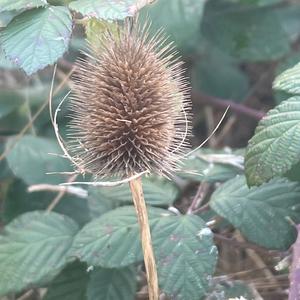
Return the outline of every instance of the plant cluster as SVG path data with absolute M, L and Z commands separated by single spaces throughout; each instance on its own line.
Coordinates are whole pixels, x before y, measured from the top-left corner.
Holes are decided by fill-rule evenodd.
M 85 181 L 89 182 L 94 179 L 75 174 L 56 141 L 48 111 L 49 94 L 53 73 L 53 64 L 57 63 L 52 103 L 57 106 L 65 94 L 74 86 L 70 80 L 74 72 L 75 60 L 86 56 L 80 51 L 87 48 L 85 38 L 97 48 L 107 27 L 114 31 L 115 21 L 119 24 L 139 13 L 138 21 L 152 20 L 149 36 L 162 27 L 174 42 L 186 62 L 187 74 L 191 79 L 194 120 L 195 146 L 209 135 L 230 103 L 230 109 L 216 135 L 211 138 L 206 146 L 185 157 L 182 169 L 168 179 L 155 175 L 142 178 L 147 205 L 161 293 L 165 299 L 212 300 L 235 298 L 255 299 L 260 292 L 265 299 L 287 299 L 290 285 L 289 300 L 297 300 L 297 260 L 300 254 L 297 236 L 300 220 L 300 62 L 299 44 L 300 30 L 300 4 L 285 0 L 158 0 L 154 1 L 118 0 L 0 0 L 0 149 L 0 184 L 1 222 L 0 249 L 0 295 L 8 299 L 87 300 L 147 299 L 146 281 L 138 226 L 129 186 L 125 184 L 113 187 L 77 186 L 61 186 L 64 182 Z M 62 137 L 66 139 L 70 118 L 69 105 L 63 105 L 57 119 Z M 246 259 L 225 255 L 228 248 L 233 254 L 238 249 Z M 269 282 L 264 286 L 250 275 L 251 271 L 260 276 L 262 282 Z

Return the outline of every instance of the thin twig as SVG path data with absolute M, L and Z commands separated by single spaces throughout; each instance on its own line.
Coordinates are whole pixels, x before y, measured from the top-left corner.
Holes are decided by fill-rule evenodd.
M 210 207 L 208 203 L 205 204 L 198 208 L 194 210 L 193 209 L 193 214 L 197 214 L 202 212 L 207 211 L 211 208 Z M 215 222 L 214 223 L 215 225 Z
M 201 102 L 207 105 L 210 105 L 223 109 L 229 106 L 231 107 L 232 112 L 236 113 L 238 117 L 242 117 L 246 116 L 254 119 L 259 121 L 261 119 L 265 116 L 265 113 L 251 108 L 228 99 L 223 99 L 215 97 L 194 91 L 192 93 L 192 97 L 196 101 Z
M 19 300 L 25 300 L 32 296 L 34 294 L 34 290 L 32 289 L 28 291 L 22 295 L 18 298 L 16 299 Z
M 46 211 L 48 212 L 52 211 L 55 207 L 60 201 L 65 194 L 66 192 L 67 191 L 64 190 L 60 191 L 57 195 L 51 202 Z M 72 182 L 73 181 L 77 178 L 78 174 L 74 174 L 76 175 L 71 176 L 68 181 L 68 182 Z
M 207 124 L 208 132 L 212 132 L 213 131 L 215 127 L 214 116 L 212 107 L 208 106 L 204 107 L 204 112 L 206 123 Z M 216 136 L 214 135 L 209 139 L 208 144 L 208 146 L 212 148 L 214 148 L 216 145 Z
M 225 236 L 220 234 L 214 233 L 214 237 L 218 240 L 222 241 L 227 243 L 233 247 L 238 247 L 244 249 L 252 249 L 256 251 L 264 253 L 268 255 L 277 254 L 277 251 L 271 251 L 267 249 L 265 249 L 249 242 L 243 241 L 245 242 L 241 242 L 237 240 L 234 238 L 229 238 Z
M 48 191 L 53 192 L 63 192 L 74 195 L 81 198 L 86 198 L 88 193 L 87 192 L 87 191 L 79 187 L 67 186 L 63 186 L 47 184 L 35 184 L 37 185 L 32 185 L 28 187 L 27 191 L 31 193 L 32 192 Z
M 231 106 L 228 106 L 222 116 L 220 120 L 214 129 L 206 139 L 198 146 L 197 147 L 186 154 L 184 155 L 187 156 L 188 156 L 192 154 L 198 150 L 205 144 L 207 144 L 205 143 L 211 139 L 211 138 L 216 132 L 222 123 L 230 107 Z
M 203 182 L 199 184 L 199 186 L 196 194 L 190 206 L 187 211 L 187 214 L 191 214 L 196 210 L 197 210 L 203 201 L 208 191 L 209 187 L 209 183 Z
M 130 181 L 129 184 L 132 194 L 132 196 L 137 215 L 138 221 L 140 228 L 140 233 L 146 271 L 148 286 L 149 296 L 149 300 L 159 300 L 159 293 L 158 282 L 157 271 L 153 249 L 152 244 L 151 238 L 150 227 L 148 218 L 147 209 L 145 202 L 143 193 L 141 177 Z
M 261 257 L 252 249 L 248 249 L 250 248 L 246 249 L 245 250 L 247 254 L 258 268 L 264 268 L 263 272 L 265 275 L 267 280 L 272 284 L 273 284 L 279 288 L 280 291 L 280 285 L 276 278 L 273 274 L 267 267 L 265 263 Z M 245 242 L 245 240 L 241 235 L 240 233 L 237 233 L 236 237 L 237 241 L 241 242 Z

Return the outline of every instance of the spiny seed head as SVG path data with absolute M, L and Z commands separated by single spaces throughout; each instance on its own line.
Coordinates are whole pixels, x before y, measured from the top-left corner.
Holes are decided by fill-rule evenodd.
M 74 79 L 73 95 L 71 102 L 72 120 L 70 126 L 70 149 L 79 162 L 80 167 L 96 176 L 119 175 L 123 177 L 146 171 L 166 175 L 174 171 L 186 146 L 185 140 L 188 132 L 187 107 L 188 107 L 186 82 L 182 75 L 181 64 L 175 57 L 174 47 L 170 44 L 162 46 L 166 40 L 159 32 L 154 38 L 150 38 L 146 27 L 141 29 L 136 25 L 127 23 L 113 32 L 108 31 L 100 37 L 101 47 L 92 47 L 87 59 L 77 61 L 77 70 Z

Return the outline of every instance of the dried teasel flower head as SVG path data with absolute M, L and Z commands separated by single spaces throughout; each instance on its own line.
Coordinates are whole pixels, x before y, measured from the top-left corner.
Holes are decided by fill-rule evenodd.
M 186 137 L 189 130 L 187 85 L 182 73 L 181 65 L 171 44 L 166 44 L 166 39 L 160 31 L 152 38 L 148 35 L 149 26 L 140 27 L 134 23 L 126 22 L 123 26 L 118 25 L 116 30 L 107 32 L 99 37 L 101 46 L 91 47 L 86 59 L 78 60 L 76 74 L 74 78 L 73 93 L 71 100 L 70 146 L 69 150 L 77 159 L 81 168 L 97 176 L 104 176 L 117 175 L 125 177 L 148 170 L 152 173 L 167 175 L 171 173 L 176 169 L 186 147 Z

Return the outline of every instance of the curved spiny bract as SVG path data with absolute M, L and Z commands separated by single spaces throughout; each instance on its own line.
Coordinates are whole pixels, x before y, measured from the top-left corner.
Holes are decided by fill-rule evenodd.
M 92 47 L 86 59 L 78 60 L 71 102 L 72 120 L 70 124 L 70 139 L 69 148 L 72 154 L 79 159 L 80 167 L 97 176 L 119 175 L 123 177 L 128 176 L 148 170 L 152 173 L 167 175 L 175 171 L 186 147 L 186 139 L 189 125 L 187 109 L 188 105 L 187 95 L 188 89 L 181 68 L 181 64 L 175 57 L 175 52 L 171 44 L 165 44 L 165 40 L 161 33 L 152 38 L 148 37 L 148 28 L 141 29 L 136 25 L 125 23 L 124 27 L 119 26 L 113 33 L 108 31 L 99 38 L 101 47 Z

